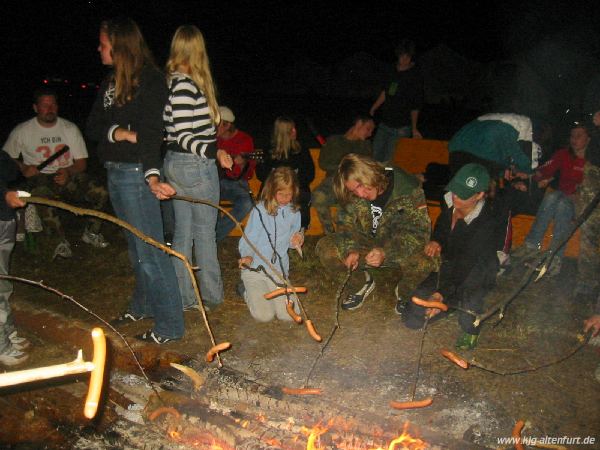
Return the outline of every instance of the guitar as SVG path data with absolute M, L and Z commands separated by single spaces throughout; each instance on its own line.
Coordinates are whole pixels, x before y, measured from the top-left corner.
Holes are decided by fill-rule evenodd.
M 232 170 L 225 170 L 221 168 L 222 177 L 233 180 L 243 179 L 250 168 L 255 165 L 248 164 L 248 161 L 254 161 L 258 164 L 259 163 L 264 162 L 264 151 L 261 149 L 256 149 L 252 152 L 246 152 L 233 156 L 234 158 L 238 156 L 242 157 L 244 160 L 243 167 L 240 173 L 236 175 L 234 175 Z

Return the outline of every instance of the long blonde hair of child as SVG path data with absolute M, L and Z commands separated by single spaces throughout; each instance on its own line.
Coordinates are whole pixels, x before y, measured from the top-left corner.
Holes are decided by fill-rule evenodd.
M 292 192 L 291 206 L 293 211 L 299 210 L 299 184 L 297 175 L 294 170 L 286 166 L 282 166 L 272 170 L 265 182 L 260 195 L 260 199 L 263 203 L 269 215 L 275 216 L 279 207 L 276 198 L 276 192 L 290 189 Z
M 181 71 L 189 75 L 195 83 L 201 90 L 206 98 L 212 120 L 216 124 L 220 123 L 220 117 L 218 105 L 216 97 L 216 91 L 210 68 L 210 64 L 203 35 L 199 29 L 193 25 L 181 25 L 176 31 L 172 39 L 169 58 L 166 64 L 166 73 L 170 74 L 176 71 Z
M 273 159 L 279 160 L 283 160 L 287 159 L 291 153 L 298 153 L 300 150 L 300 144 L 296 138 L 292 138 L 292 132 L 295 128 L 295 124 L 293 120 L 284 116 L 280 116 L 275 120 L 272 137 L 272 150 L 271 155 Z

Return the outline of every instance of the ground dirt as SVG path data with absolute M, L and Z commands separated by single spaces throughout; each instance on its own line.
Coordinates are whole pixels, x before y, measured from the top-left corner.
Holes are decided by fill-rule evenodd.
M 314 253 L 317 237 L 307 237 L 303 260 L 295 252 L 291 254 L 291 277 L 294 284 L 307 286 L 309 292 L 301 296 L 302 304 L 328 346 L 313 341 L 304 326 L 286 322 L 256 323 L 234 290 L 240 274 L 237 265 L 237 238 L 228 238 L 219 248 L 226 295 L 223 306 L 207 314 L 217 342 L 230 341 L 233 348 L 221 354 L 224 366 L 263 386 L 318 387 L 324 389 L 318 405 L 354 414 L 393 432 L 402 430 L 402 424 L 409 421 L 416 433 L 434 432 L 435 448 L 512 448 L 496 439 L 509 436 L 517 419 L 527 421 L 523 435 L 537 437 L 595 438 L 596 445 L 563 445 L 567 448 L 600 448 L 600 388 L 593 374 L 600 360 L 596 346 L 587 345 L 562 363 L 516 375 L 499 375 L 473 367 L 464 371 L 439 355 L 440 349 L 452 349 L 459 330 L 455 314 L 430 325 L 425 336 L 415 399 L 434 397 L 431 407 L 406 411 L 391 410 L 388 402 L 409 400 L 415 379 L 421 332 L 406 329 L 394 311 L 394 280 L 385 274 L 377 278 L 377 288 L 360 309 L 350 312 L 338 310 L 335 296 L 344 274 L 333 276 L 324 271 Z M 591 301 L 571 298 L 576 262 L 568 260 L 559 276 L 530 284 L 509 306 L 503 320 L 495 326 L 497 315 L 484 324 L 477 350 L 458 353 L 498 372 L 542 365 L 568 353 L 579 344 L 582 321 L 591 311 Z M 43 282 L 71 297 L 98 316 L 108 320 L 126 310 L 133 283 L 124 237 L 115 225 L 107 224 L 103 232 L 111 243 L 107 249 L 94 249 L 80 242 L 83 222 L 73 217 L 69 227 L 74 253 L 73 258 L 50 260 L 56 242 L 42 233 L 38 237 L 38 255 L 29 255 L 18 242 L 13 256 L 12 275 Z M 73 421 L 73 429 L 61 443 L 49 429 L 84 400 L 76 399 L 50 400 L 54 407 L 54 419 L 19 441 L 10 431 L 11 415 L 3 412 L 1 440 L 8 448 L 68 448 L 76 440 L 89 439 L 110 428 L 110 434 L 128 427 L 110 425 L 112 414 L 107 412 L 92 432 L 84 421 Z M 67 322 L 81 321 L 90 327 L 103 324 L 80 307 L 38 287 L 16 283 L 12 302 L 16 309 L 23 303 L 58 313 Z M 198 370 L 205 366 L 204 355 L 211 345 L 199 311 L 185 312 L 186 336 L 163 347 L 193 362 Z M 67 337 L 60 343 L 38 337 L 32 327 L 21 331 L 35 343 L 24 369 L 66 362 L 74 356 Z M 42 404 L 42 399 L 51 397 L 45 386 L 35 386 L 34 395 L 24 387 L 2 394 L 3 411 L 21 411 L 22 415 Z M 147 448 L 168 448 L 157 436 L 165 436 L 155 423 L 140 421 L 130 429 L 147 429 Z M 119 328 L 128 339 L 152 326 L 149 319 Z M 501 292 L 511 291 L 521 280 L 519 269 L 501 278 Z M 119 444 L 94 447 L 90 445 L 79 448 L 119 448 Z M 28 406 L 22 406 L 24 395 L 31 396 Z M 338 317 L 339 327 L 327 341 Z M 112 397 L 105 408 L 109 409 L 116 403 Z M 309 370 L 320 354 L 309 380 Z M 12 421 L 25 420 L 18 413 Z

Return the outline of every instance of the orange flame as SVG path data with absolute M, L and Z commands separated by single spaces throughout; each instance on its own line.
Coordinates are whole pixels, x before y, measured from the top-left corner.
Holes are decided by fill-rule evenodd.
M 420 439 L 412 437 L 408 432 L 408 423 L 405 423 L 401 435 L 391 441 L 386 449 L 388 450 L 426 450 L 428 443 Z M 317 423 L 312 429 L 307 441 L 307 450 L 320 450 L 323 448 L 316 444 L 319 440 L 319 437 L 329 429 Z M 383 447 L 370 448 L 369 450 L 385 450 Z

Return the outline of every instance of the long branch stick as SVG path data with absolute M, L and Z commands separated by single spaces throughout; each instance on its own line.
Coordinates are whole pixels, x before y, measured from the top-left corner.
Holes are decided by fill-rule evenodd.
M 469 365 L 473 366 L 485 371 L 500 375 L 512 375 L 535 371 L 564 361 L 574 355 L 588 343 L 592 333 L 591 331 L 586 334 L 583 341 L 563 355 L 562 355 L 547 362 L 534 366 L 530 366 L 522 368 L 505 370 L 495 368 L 478 362 L 474 359 L 469 361 Z
M 181 260 L 186 268 L 190 276 L 194 292 L 199 304 L 203 319 L 206 328 L 213 347 L 216 345 L 215 339 L 207 317 L 203 302 L 201 298 L 193 268 L 186 256 L 157 241 L 151 237 L 143 233 L 137 228 L 122 220 L 101 211 L 76 207 L 63 202 L 58 201 L 35 196 L 23 198 L 27 203 L 31 203 L 40 204 L 66 210 L 78 215 L 94 216 L 113 223 L 121 227 L 126 229 L 143 241 Z M 217 359 L 219 367 L 222 367 L 222 362 L 217 352 Z
M 587 219 L 600 202 L 600 192 L 598 192 L 590 202 L 572 225 L 570 231 L 564 239 L 557 243 L 551 246 L 549 250 L 543 253 L 527 271 L 521 282 L 506 299 L 499 301 L 493 305 L 485 312 L 476 316 L 473 324 L 476 328 L 485 320 L 499 310 L 503 311 L 509 303 L 513 300 L 528 286 L 532 279 L 535 272 L 539 271 L 540 273 L 536 280 L 543 276 L 553 259 L 558 250 L 566 244 L 576 231 Z
M 335 307 L 336 305 L 334 325 L 331 330 L 329 335 L 321 347 L 320 351 L 315 358 L 307 375 L 304 387 L 308 386 L 310 379 L 318 361 L 323 356 L 325 351 L 333 337 L 335 333 L 340 327 L 339 320 L 339 316 L 340 306 L 342 295 L 350 278 L 352 274 L 352 270 L 348 268 L 346 275 L 344 279 L 338 288 L 335 299 Z
M 142 375 L 151 387 L 154 392 L 161 401 L 163 401 L 154 385 L 147 375 L 136 354 L 127 340 L 124 335 L 117 330 L 111 324 L 81 303 L 77 301 L 71 296 L 67 295 L 55 288 L 53 288 L 45 284 L 41 281 L 38 282 L 20 277 L 9 275 L 0 274 L 0 279 L 3 279 L 20 282 L 38 287 L 48 291 L 56 295 L 73 303 L 83 310 L 97 319 L 117 335 L 124 343 L 131 354 Z
M 240 231 L 243 239 L 247 242 L 250 247 L 272 272 L 276 277 L 279 280 L 287 287 L 291 289 L 291 292 L 297 302 L 304 317 L 305 321 L 309 320 L 308 315 L 299 297 L 295 291 L 294 287 L 287 277 L 286 277 L 278 270 L 274 266 L 267 257 L 263 255 L 249 239 L 245 233 L 242 224 L 228 211 L 222 207 L 209 201 L 186 196 L 174 195 L 176 196 L 170 197 L 175 200 L 181 200 L 193 203 L 204 204 L 215 208 L 221 211 L 231 219 Z

